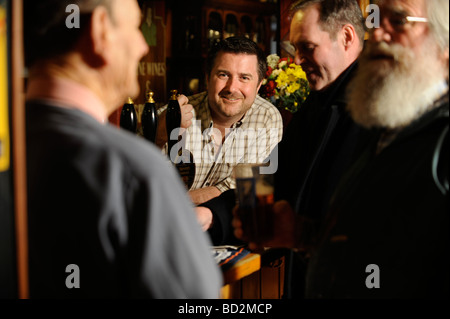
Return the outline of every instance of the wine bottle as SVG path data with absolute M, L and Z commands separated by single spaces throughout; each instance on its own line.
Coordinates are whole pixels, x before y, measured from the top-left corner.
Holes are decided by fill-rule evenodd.
M 177 99 L 177 90 L 171 90 L 171 94 L 170 98 L 166 112 L 166 127 L 168 142 L 168 155 L 170 158 L 170 152 L 173 146 L 177 143 L 178 139 L 171 140 L 170 136 L 172 131 L 176 129 L 180 128 L 181 122 L 181 113 L 180 106 Z
M 148 91 L 146 94 L 146 101 L 141 118 L 141 121 L 143 130 L 143 134 L 146 139 L 154 143 L 155 143 L 157 127 L 158 119 L 155 101 L 153 97 L 154 93 L 153 91 Z
M 136 111 L 135 109 L 133 100 L 129 97 L 127 101 L 124 105 L 121 112 L 120 119 L 120 127 L 133 133 L 136 133 L 137 125 L 137 118 Z

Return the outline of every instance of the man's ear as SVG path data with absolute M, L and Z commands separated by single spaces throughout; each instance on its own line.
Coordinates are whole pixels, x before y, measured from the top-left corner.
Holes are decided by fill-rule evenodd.
M 112 52 L 110 49 L 111 42 L 113 35 L 113 26 L 111 22 L 111 19 L 105 7 L 101 6 L 97 6 L 92 13 L 91 19 L 90 38 L 93 58 L 99 63 L 104 64 L 111 60 L 110 56 Z
M 259 83 L 259 86 L 258 84 L 256 92 L 258 93 L 262 85 L 263 81 L 262 79 Z
M 353 46 L 356 42 L 358 37 L 355 29 L 352 24 L 345 24 L 342 28 L 341 32 L 342 32 L 343 37 L 342 38 L 343 44 L 346 50 L 347 50 Z

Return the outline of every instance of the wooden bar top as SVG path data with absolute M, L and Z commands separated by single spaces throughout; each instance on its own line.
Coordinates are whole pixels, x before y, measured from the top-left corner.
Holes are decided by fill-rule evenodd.
M 243 278 L 261 269 L 261 255 L 254 253 L 250 253 L 239 261 L 229 269 L 225 271 L 223 275 L 224 277 L 224 285 L 230 284 Z
M 285 258 L 283 252 L 279 250 L 273 250 L 269 249 L 261 252 L 252 252 L 238 261 L 228 269 L 223 271 L 224 284 L 221 290 L 221 298 L 226 299 L 279 299 L 283 296 L 284 278 L 284 262 Z

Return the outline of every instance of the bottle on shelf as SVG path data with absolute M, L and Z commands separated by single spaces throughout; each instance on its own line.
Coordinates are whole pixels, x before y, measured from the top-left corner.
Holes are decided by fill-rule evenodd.
M 180 106 L 177 99 L 177 90 L 171 90 L 170 98 L 166 112 L 166 127 L 168 142 L 168 155 L 170 159 L 170 156 L 172 147 L 178 142 L 178 138 L 176 139 L 172 139 L 170 138 L 172 130 L 180 128 L 181 122 L 181 113 Z
M 146 103 L 145 103 L 141 118 L 141 121 L 143 132 L 144 137 L 151 142 L 155 143 L 158 119 L 155 100 L 153 96 L 154 92 L 150 90 L 146 94 Z
M 137 127 L 137 118 L 136 111 L 135 109 L 133 100 L 129 97 L 127 101 L 124 105 L 121 112 L 120 119 L 120 127 L 133 133 L 136 133 Z

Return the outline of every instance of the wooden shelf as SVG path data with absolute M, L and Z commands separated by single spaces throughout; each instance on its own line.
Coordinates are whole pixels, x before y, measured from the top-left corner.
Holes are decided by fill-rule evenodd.
M 257 0 L 208 0 L 192 2 L 172 0 L 167 3 L 167 9 L 170 13 L 172 24 L 171 40 L 172 46 L 171 54 L 168 58 L 167 68 L 168 72 L 167 84 L 168 88 L 175 88 L 188 95 L 206 90 L 205 76 L 206 68 L 205 60 L 210 46 L 213 42 L 227 37 L 231 35 L 244 35 L 255 41 L 265 51 L 267 55 L 271 53 L 271 42 L 278 37 L 278 31 L 271 28 L 274 19 L 278 19 L 278 4 L 271 2 L 261 2 Z M 191 80 L 198 81 L 198 89 L 193 91 L 190 86 Z M 196 56 L 199 60 L 193 60 Z

